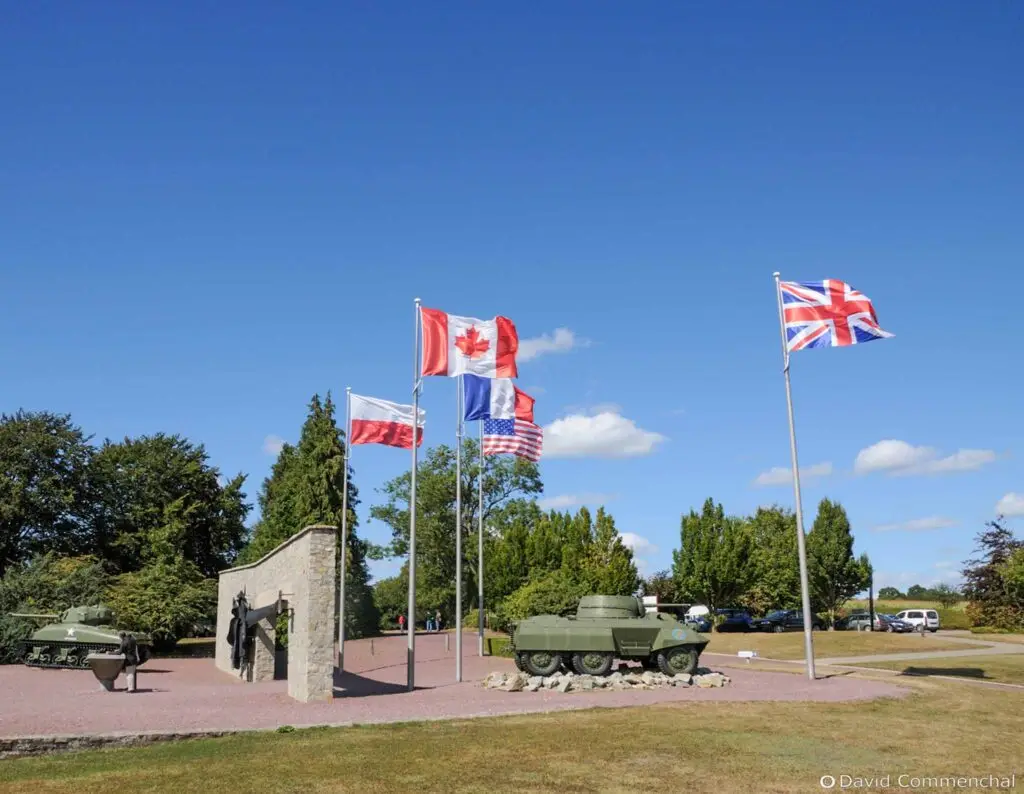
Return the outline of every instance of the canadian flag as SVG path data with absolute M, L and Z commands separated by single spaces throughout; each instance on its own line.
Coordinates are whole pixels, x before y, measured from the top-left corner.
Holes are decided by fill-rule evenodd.
M 362 444 L 377 444 L 408 449 L 412 449 L 413 437 L 413 406 L 399 404 L 375 398 L 350 394 L 350 433 L 348 441 L 349 445 Z M 425 420 L 425 412 L 420 408 L 417 438 L 417 447 L 422 446 Z
M 516 355 L 518 348 L 518 334 L 511 319 L 499 316 L 487 321 L 451 315 L 438 310 L 421 308 L 421 321 L 423 333 L 422 375 L 438 375 L 457 376 L 461 374 L 472 374 L 487 378 L 517 378 Z

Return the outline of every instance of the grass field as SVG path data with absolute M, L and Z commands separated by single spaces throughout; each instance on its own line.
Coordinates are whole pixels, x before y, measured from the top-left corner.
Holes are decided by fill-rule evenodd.
M 980 644 L 950 641 L 928 634 L 924 637 L 913 634 L 897 634 L 884 632 L 828 631 L 814 631 L 813 636 L 815 657 L 842 657 L 866 654 L 889 653 L 903 653 L 923 651 L 957 650 L 984 647 Z M 705 651 L 711 653 L 735 654 L 738 650 L 753 650 L 763 657 L 783 659 L 801 659 L 804 655 L 804 636 L 802 632 L 768 633 L 753 632 L 710 634 L 711 640 Z
M 924 599 L 920 600 L 909 599 L 895 600 L 880 600 L 876 599 L 874 603 L 876 612 L 896 614 L 901 611 L 911 609 L 941 609 L 962 612 L 967 602 L 960 602 L 949 607 L 945 607 L 938 601 Z M 845 610 L 862 609 L 869 609 L 869 599 L 852 599 L 845 604 Z
M 444 722 L 299 731 L 282 734 L 259 734 L 167 744 L 132 750 L 94 751 L 48 758 L 7 760 L 0 765 L 0 788 L 11 794 L 73 791 L 77 794 L 108 794 L 112 791 L 174 792 L 191 791 L 330 792 L 524 792 L 749 791 L 790 793 L 820 791 L 819 779 L 824 774 L 885 775 L 1006 775 L 1020 770 L 1020 745 L 1005 738 L 1024 735 L 1024 694 L 929 679 L 900 678 L 915 694 L 903 699 L 885 699 L 864 703 L 700 703 Z
M 976 639 L 997 642 L 1024 643 L 1024 634 L 1020 633 L 1012 634 L 983 634 L 973 634 L 969 635 L 971 639 Z
M 960 677 L 1024 685 L 1024 654 L 983 656 L 924 659 L 914 662 L 881 662 L 865 663 L 859 666 L 897 671 L 909 675 L 939 675 Z

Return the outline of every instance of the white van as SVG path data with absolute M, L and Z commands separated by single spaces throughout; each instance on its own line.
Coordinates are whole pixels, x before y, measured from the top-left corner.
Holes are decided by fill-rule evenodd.
M 913 625 L 918 628 L 923 624 L 930 632 L 936 632 L 939 627 L 939 617 L 937 611 L 933 609 L 912 609 L 901 611 L 896 615 L 897 619 L 902 620 Z

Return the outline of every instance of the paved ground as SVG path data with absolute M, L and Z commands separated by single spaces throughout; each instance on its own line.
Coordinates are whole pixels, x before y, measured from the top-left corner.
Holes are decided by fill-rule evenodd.
M 455 682 L 454 637 L 446 651 L 444 634 L 417 636 L 416 692 L 406 691 L 405 637 L 396 636 L 346 643 L 346 672 L 337 676 L 333 702 L 301 704 L 288 697 L 285 680 L 251 685 L 215 669 L 212 659 L 153 660 L 139 670 L 139 693 L 129 696 L 124 691 L 104 692 L 90 671 L 32 669 L 14 665 L 0 667 L 0 690 L 4 695 L 0 718 L 0 737 L 35 735 L 87 735 L 116 732 L 227 730 L 273 728 L 282 725 L 335 725 L 541 712 L 606 706 L 615 707 L 669 702 L 680 703 L 729 700 L 802 700 L 839 701 L 903 695 L 906 689 L 883 681 L 838 677 L 811 682 L 798 675 L 757 671 L 739 666 L 728 671 L 733 683 L 721 689 L 674 688 L 665 691 L 558 693 L 510 693 L 483 689 L 477 682 L 490 671 L 514 669 L 511 660 L 478 656 L 475 635 L 466 635 L 463 650 L 463 683 Z M 718 662 L 709 656 L 707 663 L 714 668 Z

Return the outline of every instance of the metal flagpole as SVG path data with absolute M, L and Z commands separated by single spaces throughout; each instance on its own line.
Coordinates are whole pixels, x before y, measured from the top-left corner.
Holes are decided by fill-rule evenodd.
M 344 455 L 343 511 L 341 533 L 339 613 L 338 638 L 338 670 L 342 672 L 344 668 L 345 610 L 345 595 L 347 535 L 347 503 L 349 472 L 351 425 L 351 387 L 346 387 L 346 413 Z
M 462 677 L 462 561 L 461 485 L 461 459 L 463 420 L 463 376 L 459 375 L 457 382 L 457 413 L 456 440 L 457 446 L 456 469 L 456 512 L 455 521 L 456 543 L 456 606 L 455 626 L 456 632 L 456 681 L 461 683 Z
M 415 583 L 416 561 L 415 530 L 416 508 L 416 480 L 418 457 L 417 443 L 418 439 L 418 405 L 421 382 L 419 352 L 420 330 L 420 297 L 415 299 L 414 349 L 413 431 L 409 508 L 410 524 L 408 572 L 409 581 L 408 596 L 407 642 L 407 684 L 409 692 L 414 690 L 415 641 L 416 619 L 416 587 Z
M 480 462 L 478 480 L 478 496 L 479 500 L 478 513 L 478 611 L 478 652 L 481 658 L 484 654 L 484 628 L 485 624 L 484 611 L 484 554 L 483 531 L 483 501 L 484 479 L 483 420 L 478 420 L 479 432 L 479 450 Z
M 807 672 L 810 680 L 815 680 L 815 674 L 812 634 L 812 618 L 810 607 L 805 540 L 803 524 L 800 484 L 789 369 L 789 354 L 786 336 L 784 314 L 779 271 L 773 274 L 776 287 L 784 363 L 784 371 L 790 434 L 790 440 L 796 516 L 799 563 Z

